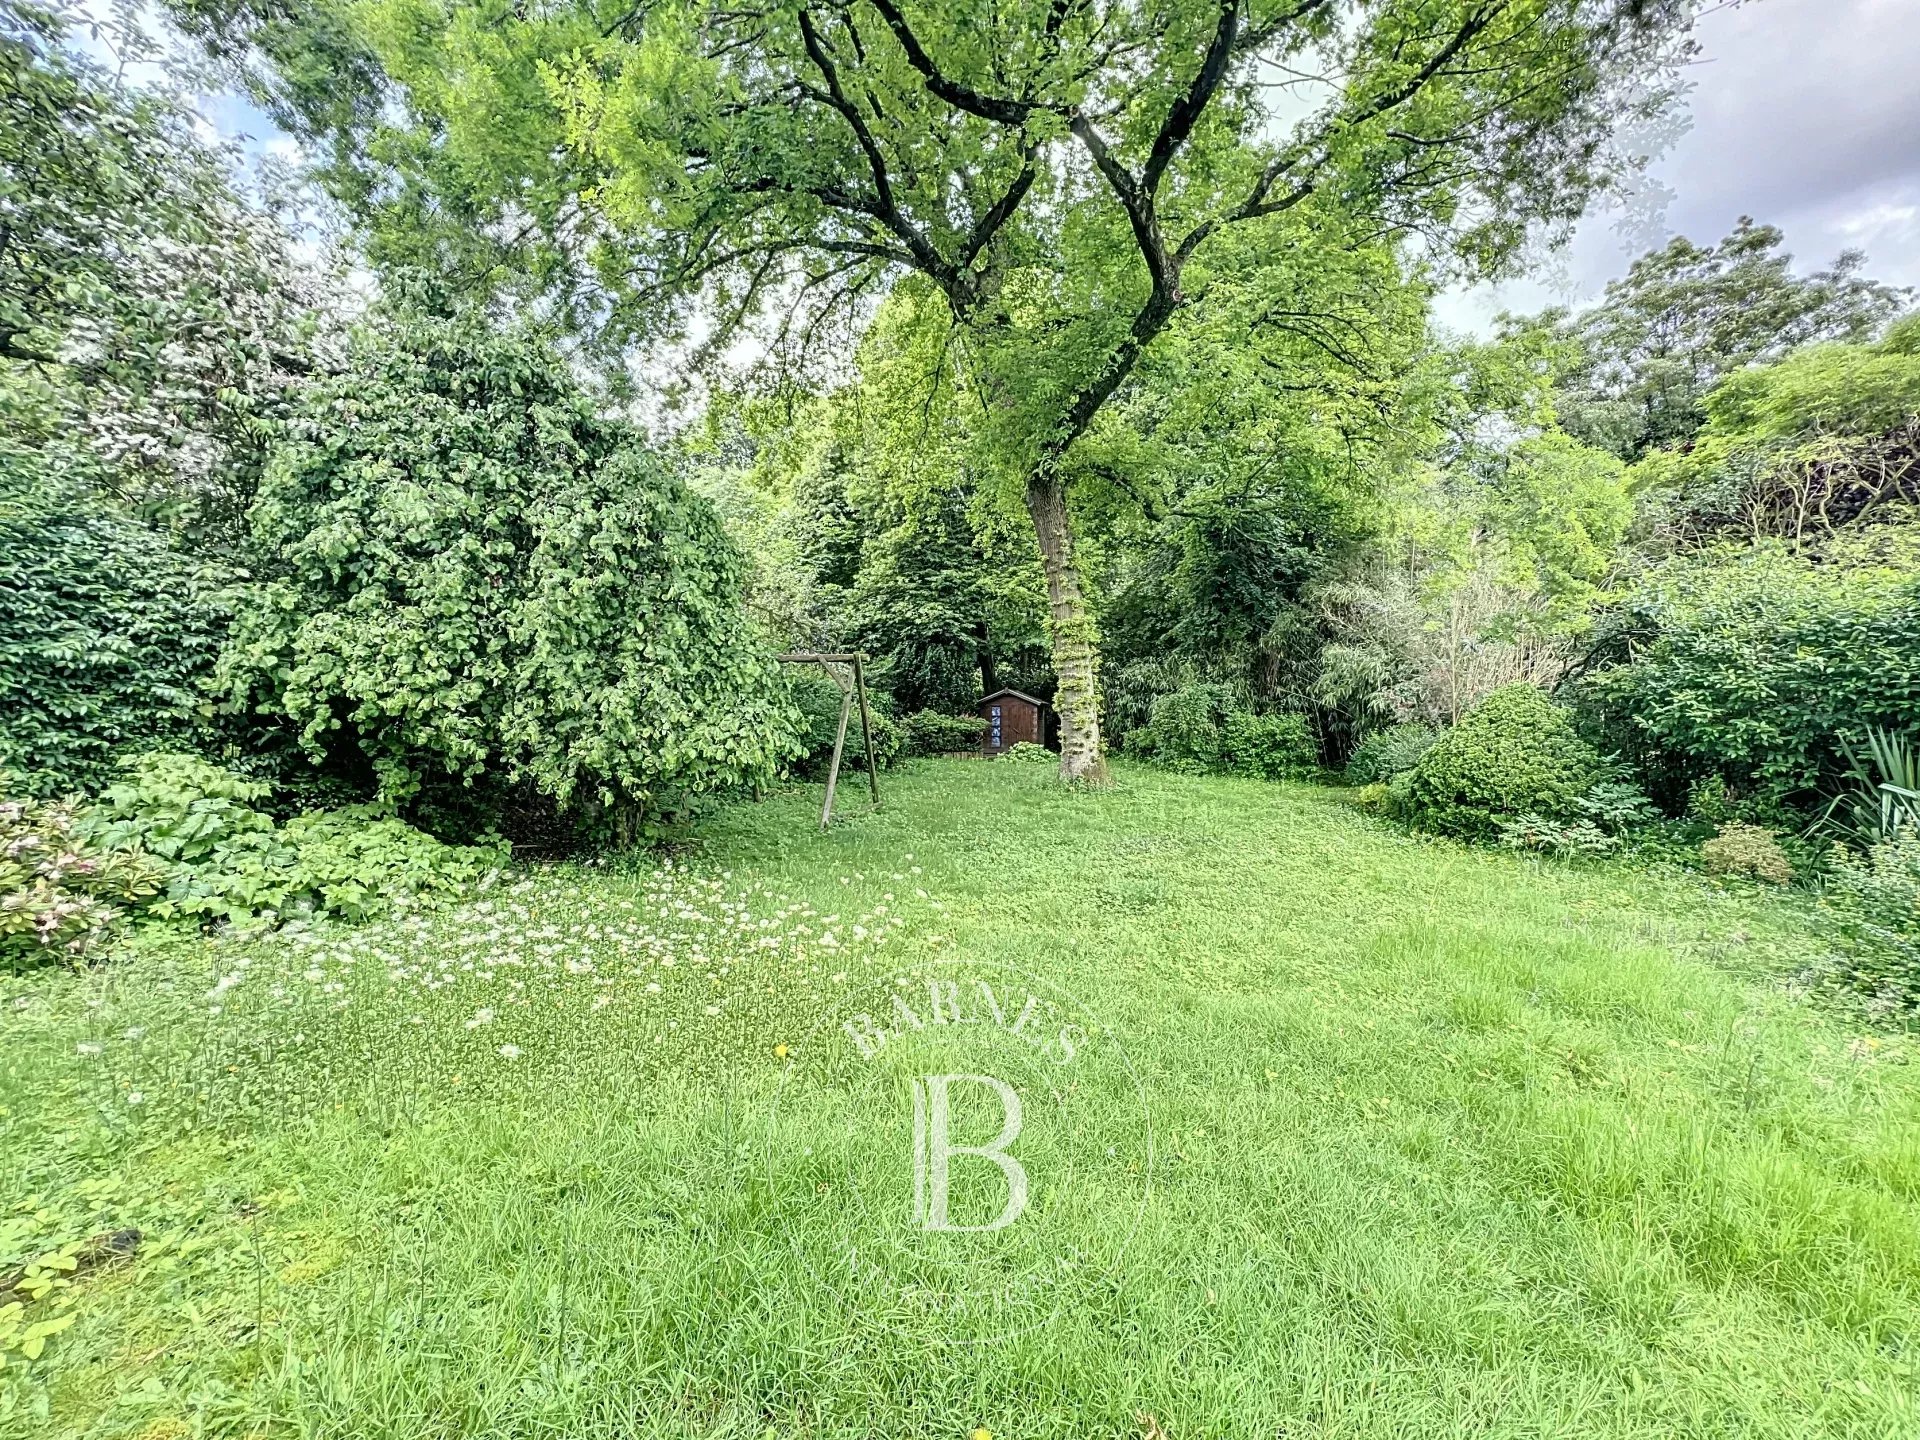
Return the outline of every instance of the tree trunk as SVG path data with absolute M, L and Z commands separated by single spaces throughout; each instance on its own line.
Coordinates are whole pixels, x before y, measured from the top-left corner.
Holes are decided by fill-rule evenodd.
M 976 658 L 981 677 L 981 696 L 993 694 L 1000 688 L 997 681 L 997 671 L 989 626 L 984 619 L 976 624 L 974 635 Z
M 1097 655 L 1092 618 L 1087 608 L 1073 554 L 1073 539 L 1063 483 L 1052 465 L 1044 465 L 1029 480 L 1025 497 L 1040 546 L 1049 599 L 1051 649 L 1058 685 L 1054 704 L 1060 720 L 1061 775 L 1064 780 L 1103 785 L 1111 780 L 1101 748 L 1097 692 Z

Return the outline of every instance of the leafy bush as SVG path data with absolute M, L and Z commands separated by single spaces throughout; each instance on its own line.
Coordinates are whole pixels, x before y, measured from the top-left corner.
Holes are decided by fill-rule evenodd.
M 1264 779 L 1307 773 L 1317 769 L 1318 743 L 1304 716 L 1294 713 L 1260 715 L 1251 711 L 1235 687 L 1198 681 L 1153 699 L 1149 722 L 1127 736 L 1128 752 L 1180 772 L 1201 773 L 1230 770 Z
M 1041 745 L 1027 741 L 1021 741 L 1007 748 L 997 758 L 1002 761 L 1012 761 L 1018 763 L 1024 763 L 1058 765 L 1061 758 L 1054 752 Z
M 121 749 L 181 742 L 198 724 L 199 678 L 211 668 L 227 622 L 219 598 L 225 575 L 172 551 L 160 536 L 102 503 L 42 482 L 15 465 L 11 450 L 0 441 L 0 630 L 0 765 L 15 771 L 22 792 L 43 795 L 89 791 L 108 780 Z
M 530 332 L 491 333 L 480 320 L 396 320 L 362 333 L 348 369 L 308 381 L 297 400 L 287 440 L 274 451 L 249 518 L 265 558 L 265 580 L 222 656 L 221 673 L 232 704 L 294 723 L 311 758 L 351 772 L 371 766 L 382 800 L 404 800 L 430 779 L 530 781 L 559 801 L 610 808 L 627 832 L 694 796 L 769 776 L 791 751 L 793 722 L 770 658 L 742 617 L 740 562 L 713 509 L 626 427 L 600 419 L 559 356 Z
M 1818 561 L 1775 546 L 1688 556 L 1655 568 L 1606 622 L 1593 652 L 1601 663 L 1579 688 L 1579 702 L 1608 748 L 1629 757 L 1655 795 L 1675 804 L 1697 784 L 1719 777 L 1733 790 L 1782 803 L 1807 804 L 1849 768 L 1841 740 L 1876 727 L 1902 734 L 1920 730 L 1920 530 L 1884 528 L 1870 545 L 1834 546 Z
M 77 826 L 90 843 L 109 853 L 137 853 L 161 862 L 165 889 L 146 909 L 157 918 L 187 917 L 236 923 L 319 913 L 354 922 L 381 913 L 396 900 L 464 889 L 507 860 L 500 846 L 448 846 L 407 825 L 380 806 L 359 806 L 296 816 L 281 827 L 252 803 L 266 798 L 268 787 L 195 756 L 157 753 L 127 763 L 127 778 L 110 788 Z
M 921 711 L 907 717 L 901 724 L 906 752 L 911 755 L 930 756 L 980 748 L 987 722 L 976 716 L 946 715 L 931 711 Z
M 1704 778 L 1688 786 L 1686 812 L 1688 817 L 1716 825 L 1728 820 L 1738 818 L 1740 805 L 1731 794 L 1724 778 L 1716 774 Z
M 1499 842 L 1502 847 L 1566 858 L 1609 854 L 1619 847 L 1620 840 L 1589 819 L 1562 820 L 1528 814 L 1515 817 L 1499 817 L 1496 822 L 1499 834 Z
M 1182 772 L 1206 772 L 1222 768 L 1226 760 L 1226 727 L 1229 716 L 1244 706 L 1234 687 L 1198 681 L 1152 699 L 1149 721 L 1128 735 L 1128 752 Z
M 379 806 L 369 805 L 299 815 L 277 830 L 245 834 L 219 847 L 203 865 L 179 867 L 158 910 L 242 924 L 253 916 L 281 920 L 295 916 L 323 914 L 352 923 L 384 914 L 397 902 L 465 891 L 505 864 L 506 852 L 495 847 L 447 845 L 404 823 Z
M 274 821 L 252 804 L 267 797 L 270 787 L 200 758 L 179 753 L 153 753 L 124 762 L 125 778 L 109 787 L 81 821 L 85 832 L 107 850 L 137 848 L 173 865 L 192 866 L 206 863 L 223 847 L 244 836 L 272 831 Z
M 1428 725 L 1418 722 L 1406 722 L 1367 736 L 1356 746 L 1346 768 L 1345 777 L 1349 785 L 1363 786 L 1385 781 L 1414 767 L 1420 758 L 1438 740 L 1438 732 Z
M 1862 988 L 1879 993 L 1906 1006 L 1920 1005 L 1920 831 L 1906 830 L 1871 847 L 1864 858 L 1837 846 L 1826 882 L 1822 908 L 1829 920 L 1829 929 L 1844 957 L 1849 978 Z
M 88 834 L 80 824 L 75 803 L 0 797 L 0 956 L 13 963 L 56 958 L 75 963 L 108 938 L 126 911 L 154 899 L 166 880 L 165 868 L 136 851 L 113 851 Z M 0 796 L 4 797 L 11 777 L 0 771 Z
M 824 775 L 830 764 L 844 694 L 838 684 L 815 666 L 798 667 L 787 679 L 787 694 L 800 719 L 797 770 L 810 775 Z M 872 729 L 875 764 L 884 768 L 896 762 L 906 745 L 906 731 L 883 710 L 879 696 L 870 692 L 868 710 Z M 842 753 L 843 775 L 847 766 L 865 766 L 866 752 L 857 697 L 848 713 L 847 730 Z
M 1532 685 L 1518 684 L 1499 688 L 1426 751 L 1411 772 L 1407 796 L 1409 817 L 1419 828 L 1470 839 L 1495 839 L 1500 818 L 1534 815 L 1548 819 L 1570 819 L 1597 771 L 1597 757 L 1575 732 L 1567 712 Z
M 1789 884 L 1794 878 L 1794 867 L 1774 834 L 1769 830 L 1741 821 L 1728 821 L 1720 826 L 1716 837 L 1701 844 L 1701 858 L 1709 873 L 1744 877 L 1778 885 Z
M 1279 779 L 1312 774 L 1318 770 L 1319 745 L 1304 715 L 1296 712 L 1258 715 L 1243 711 L 1230 712 L 1223 727 L 1224 760 L 1228 770 L 1261 779 Z
M 1578 813 L 1604 833 L 1613 836 L 1623 836 L 1644 828 L 1659 819 L 1659 812 L 1642 789 L 1629 781 L 1603 780 L 1595 783 L 1574 803 Z
M 1143 754 L 1136 734 L 1149 725 L 1155 701 L 1193 681 L 1193 666 L 1188 660 L 1159 653 L 1102 665 L 1100 676 L 1103 735 L 1130 754 Z
M 1393 796 L 1390 786 L 1383 782 L 1372 782 L 1357 788 L 1352 798 L 1358 807 L 1370 813 L 1379 814 L 1392 813 Z

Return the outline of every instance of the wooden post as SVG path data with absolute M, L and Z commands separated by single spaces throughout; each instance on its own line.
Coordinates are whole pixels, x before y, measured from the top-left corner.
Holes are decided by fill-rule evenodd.
M 860 707 L 863 733 L 866 742 L 870 787 L 875 808 L 879 803 L 877 769 L 870 715 L 864 683 L 864 654 L 827 654 L 808 652 L 795 652 L 777 656 L 781 663 L 819 665 L 842 692 L 842 706 L 828 778 L 820 828 L 824 830 L 830 825 L 838 775 L 852 706 L 857 695 Z M 831 668 L 836 664 L 850 667 L 854 680 L 849 683 Z
M 843 701 L 827 783 L 821 822 L 823 831 L 829 828 L 837 779 L 852 701 L 852 693 L 843 687 Z
M 877 810 L 880 800 L 877 779 L 877 764 L 866 690 L 864 684 L 863 655 L 856 655 L 853 661 L 853 670 L 861 715 L 873 805 Z

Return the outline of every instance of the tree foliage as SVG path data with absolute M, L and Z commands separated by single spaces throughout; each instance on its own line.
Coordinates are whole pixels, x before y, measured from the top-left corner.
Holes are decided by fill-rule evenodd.
M 292 721 L 314 759 L 370 765 L 385 796 L 408 797 L 428 780 L 527 780 L 559 801 L 606 805 L 629 817 L 673 808 L 689 796 L 768 776 L 789 746 L 790 721 L 769 660 L 741 615 L 739 563 L 711 508 L 624 426 L 599 419 L 563 365 L 537 336 L 463 320 L 396 319 L 361 334 L 349 367 L 305 384 L 285 441 L 275 450 L 251 518 L 264 569 L 258 601 L 242 616 L 221 668 L 233 700 Z
M 1779 229 L 1744 218 L 1718 245 L 1701 247 L 1681 236 L 1636 261 L 1625 278 L 1610 283 L 1600 303 L 1574 316 L 1555 310 L 1524 324 L 1546 328 L 1568 353 L 1555 397 L 1561 423 L 1574 437 L 1633 462 L 1651 451 L 1686 443 L 1707 423 L 1706 398 L 1718 383 L 1747 365 L 1777 361 L 1798 347 L 1821 341 L 1865 342 L 1898 311 L 1907 293 L 1864 277 L 1864 254 L 1845 250 L 1826 270 L 1796 276 Z
M 694 442 L 704 488 L 717 495 L 733 529 L 756 550 L 756 589 L 790 645 L 810 650 L 863 650 L 877 661 L 870 679 L 891 692 L 901 714 L 924 708 L 963 712 L 1011 676 L 1020 687 L 1050 694 L 1040 610 L 1043 591 L 1016 498 L 981 469 L 974 445 L 973 396 L 950 361 L 944 305 L 907 283 L 887 297 L 863 338 L 851 377 L 808 393 L 787 390 L 770 397 L 723 396 Z
M 1635 484 L 1646 496 L 1650 538 L 1665 549 L 1685 549 L 1722 540 L 1782 541 L 1794 548 L 1816 548 L 1845 529 L 1908 517 L 1920 499 L 1920 355 L 1905 347 L 1916 328 L 1908 325 L 1877 346 L 1819 345 L 1798 350 L 1775 365 L 1749 368 L 1729 376 L 1706 400 L 1706 424 L 1688 449 L 1651 455 L 1634 469 Z
M 73 49 L 65 20 L 53 9 L 16 0 L 0 10 L 0 198 L 0 422 L 33 449 L 36 465 L 222 544 L 235 541 L 265 444 L 266 426 L 290 377 L 312 366 L 316 303 L 326 291 L 314 266 L 295 264 L 292 241 L 272 212 L 249 202 L 232 183 L 235 155 L 201 141 L 189 108 L 164 84 L 135 87 Z
M 1564 226 L 1637 159 L 1610 142 L 1621 118 L 1661 108 L 1689 7 L 1684 0 L 1191 0 L 1152 9 L 1116 4 L 914 4 L 885 0 L 744 10 L 724 5 L 621 9 L 588 0 L 530 10 L 378 0 L 351 11 L 415 122 L 396 185 L 420 178 L 450 195 L 443 213 L 480 217 L 560 262 L 535 267 L 600 332 L 626 336 L 662 324 L 662 301 L 698 296 L 717 337 L 763 313 L 773 353 L 800 346 L 902 272 L 921 275 L 947 303 L 986 406 L 984 430 L 1001 468 L 1021 483 L 1045 569 L 1066 774 L 1099 774 L 1095 627 L 1083 594 L 1063 461 L 1147 351 L 1208 288 L 1222 245 L 1264 255 L 1342 251 L 1385 233 L 1419 232 L 1479 273 L 1506 263 L 1535 221 Z M 1314 315 L 1278 282 L 1264 297 L 1267 315 Z M 1274 73 L 1303 76 L 1280 107 L 1263 84 Z

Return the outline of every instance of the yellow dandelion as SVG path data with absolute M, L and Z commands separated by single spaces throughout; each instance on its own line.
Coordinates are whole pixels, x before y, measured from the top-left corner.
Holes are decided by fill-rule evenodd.
M 784 1042 L 776 1044 L 773 1051 L 776 1058 L 782 1060 L 786 1059 L 790 1053 L 788 1045 Z
M 986 1427 L 977 1427 L 970 1432 L 969 1440 L 992 1440 L 992 1434 Z

